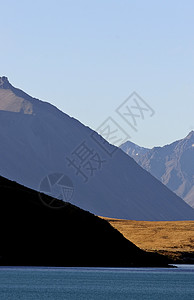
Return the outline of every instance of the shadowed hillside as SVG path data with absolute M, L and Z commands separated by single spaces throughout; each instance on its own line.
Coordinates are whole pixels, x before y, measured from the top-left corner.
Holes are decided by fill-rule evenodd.
M 68 204 L 58 209 L 52 209 L 46 206 L 41 202 L 39 193 L 29 189 L 6 179 L 0 176 L 0 223 L 1 229 L 0 252 L 0 265 L 26 265 L 69 266 L 112 266 L 116 267 L 147 266 L 167 266 L 167 260 L 163 257 L 159 255 L 145 252 L 141 250 L 125 238 L 106 221 L 99 218 L 91 214 L 72 205 Z M 53 199 L 46 196 L 49 202 Z M 60 204 L 61 200 L 56 200 Z

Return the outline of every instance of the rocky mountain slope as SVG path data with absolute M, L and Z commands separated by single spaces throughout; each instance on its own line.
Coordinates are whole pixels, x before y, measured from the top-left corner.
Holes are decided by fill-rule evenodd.
M 50 104 L 33 98 L 22 91 L 13 87 L 6 77 L 1 77 L 0 82 L 0 175 L 26 186 L 60 198 L 97 215 L 117 218 L 141 220 L 194 220 L 194 210 L 151 175 L 140 167 L 136 162 L 121 150 L 111 145 L 96 133 L 73 118 L 62 112 Z
M 128 154 L 135 159 L 137 163 L 154 176 L 158 179 L 170 189 L 187 202 L 190 206 L 194 207 L 194 131 L 191 131 L 186 137 L 180 140 L 176 141 L 169 145 L 162 147 L 155 147 L 152 149 L 147 149 L 146 153 L 139 152 L 139 155 L 133 156 L 132 153 L 139 146 L 135 145 Z M 126 153 L 127 142 L 121 147 Z

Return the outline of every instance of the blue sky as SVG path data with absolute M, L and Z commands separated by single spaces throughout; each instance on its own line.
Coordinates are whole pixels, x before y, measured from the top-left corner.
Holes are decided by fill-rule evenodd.
M 1 16 L 0 22 L 1 26 L 0 53 L 1 57 L 0 74 L 7 76 L 12 84 L 21 88 L 33 96 L 52 103 L 63 111 L 76 118 L 89 127 L 95 129 L 109 116 L 116 119 L 122 128 L 129 133 L 132 141 L 142 146 L 151 147 L 166 144 L 186 136 L 194 127 L 193 113 L 194 109 L 194 1 L 154 1 L 106 0 L 90 1 L 82 0 L 30 1 L 0 0 Z M 144 120 L 138 119 L 137 132 L 133 131 L 114 111 L 134 90 L 156 111 L 153 116 L 146 115 Z

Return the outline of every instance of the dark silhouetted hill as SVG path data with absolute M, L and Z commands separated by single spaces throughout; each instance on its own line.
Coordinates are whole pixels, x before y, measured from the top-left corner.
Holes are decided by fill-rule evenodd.
M 126 239 L 106 221 L 90 213 L 70 204 L 67 204 L 59 209 L 50 208 L 44 205 L 40 198 L 40 193 L 0 177 L 0 226 L 1 230 L 0 247 L 0 265 L 59 266 L 125 267 L 140 266 L 167 266 L 167 259 L 159 255 L 145 252 L 141 250 L 132 243 Z M 45 196 L 50 201 L 49 196 Z M 56 200 L 61 204 L 61 200 Z

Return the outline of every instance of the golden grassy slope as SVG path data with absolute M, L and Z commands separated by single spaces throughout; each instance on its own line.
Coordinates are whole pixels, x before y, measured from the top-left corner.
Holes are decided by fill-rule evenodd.
M 119 220 L 119 219 L 104 218 L 115 228 L 121 232 L 124 236 L 135 244 L 142 249 L 149 251 L 156 251 L 162 253 L 169 254 L 170 257 L 180 256 L 180 253 L 187 252 L 194 252 L 194 221 L 162 221 L 158 222 L 144 221 Z

